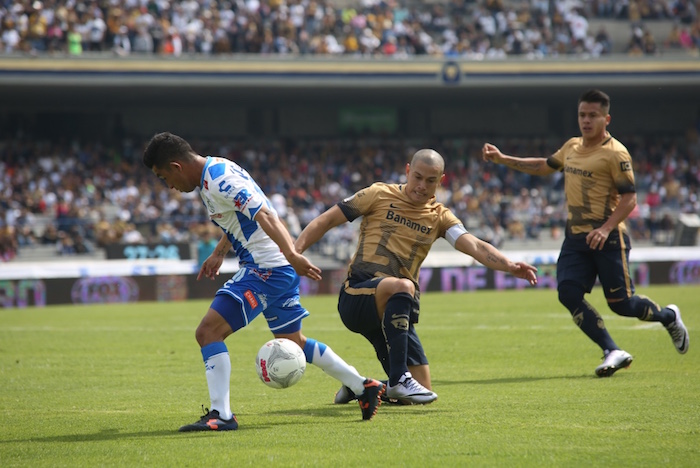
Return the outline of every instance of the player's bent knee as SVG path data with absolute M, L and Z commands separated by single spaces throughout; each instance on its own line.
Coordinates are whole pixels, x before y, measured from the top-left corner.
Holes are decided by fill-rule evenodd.
M 629 317 L 636 317 L 637 315 L 633 309 L 631 305 L 631 301 L 629 299 L 625 299 L 621 301 L 612 302 L 608 302 L 608 306 L 610 310 L 619 315 Z
M 415 293 L 415 286 L 413 282 L 407 279 L 400 279 L 398 289 L 395 293 L 395 294 L 400 293 L 404 293 L 408 294 L 412 297 Z
M 412 281 L 405 279 L 393 278 L 388 281 L 385 279 L 379 284 L 378 289 L 388 288 L 385 291 L 392 295 L 403 293 L 410 294 L 412 297 L 415 293 L 415 287 Z
M 203 347 L 214 342 L 223 341 L 227 336 L 231 334 L 231 329 L 225 322 L 221 323 L 213 323 L 206 320 L 203 320 L 196 329 L 195 334 L 195 338 L 199 345 Z
M 572 282 L 564 282 L 558 285 L 558 296 L 560 303 L 566 307 L 571 312 L 577 309 L 580 304 L 583 300 L 585 292 L 580 286 Z
M 200 347 L 202 347 L 213 342 L 210 337 L 209 329 L 206 325 L 200 324 L 197 328 L 195 332 L 195 338 Z

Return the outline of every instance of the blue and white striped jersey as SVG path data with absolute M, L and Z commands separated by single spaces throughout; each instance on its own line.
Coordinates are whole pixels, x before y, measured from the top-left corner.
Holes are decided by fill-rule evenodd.
M 202 175 L 200 187 L 200 195 L 211 220 L 223 229 L 232 244 L 241 265 L 251 268 L 273 268 L 289 264 L 276 243 L 270 238 L 253 218 L 264 204 L 271 212 L 277 214 L 269 200 L 247 171 L 234 162 L 223 158 L 208 157 Z

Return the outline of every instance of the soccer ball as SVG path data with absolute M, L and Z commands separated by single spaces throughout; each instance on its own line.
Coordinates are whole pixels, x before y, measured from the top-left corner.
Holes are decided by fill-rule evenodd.
M 271 387 L 277 389 L 287 388 L 297 383 L 302 377 L 306 368 L 306 360 L 303 350 L 294 342 L 288 339 L 272 339 L 263 345 L 258 352 L 256 358 L 256 369 L 259 377 L 262 382 Z

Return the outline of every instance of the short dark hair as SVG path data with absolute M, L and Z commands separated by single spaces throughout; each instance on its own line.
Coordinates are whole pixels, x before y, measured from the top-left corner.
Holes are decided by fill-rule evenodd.
M 175 160 L 182 161 L 190 159 L 194 152 L 188 142 L 184 139 L 174 134 L 167 132 L 162 132 L 153 136 L 145 148 L 143 156 L 143 164 L 150 169 L 164 167 L 170 162 Z
M 597 89 L 592 89 L 585 92 L 580 96 L 579 100 L 579 104 L 583 102 L 590 103 L 599 103 L 606 113 L 609 113 L 611 101 L 609 96 L 605 93 Z

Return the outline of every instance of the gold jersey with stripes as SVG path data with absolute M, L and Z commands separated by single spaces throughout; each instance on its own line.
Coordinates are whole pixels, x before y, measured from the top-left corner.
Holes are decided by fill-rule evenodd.
M 548 158 L 547 165 L 564 173 L 566 198 L 568 207 L 567 234 L 574 237 L 584 237 L 589 232 L 603 225 L 617 206 L 620 199 L 620 194 L 636 192 L 631 156 L 624 145 L 608 134 L 602 143 L 591 148 L 583 147 L 583 137 L 575 137 L 568 140 L 558 151 Z M 624 232 L 625 228 L 624 222 L 618 227 Z
M 451 211 L 433 196 L 427 203 L 418 205 L 411 201 L 405 192 L 405 185 L 377 182 L 337 204 L 349 221 L 362 216 L 357 249 L 351 261 L 348 271 L 348 278 L 359 280 L 388 276 L 409 279 L 415 284 L 417 291 L 420 268 L 434 242 L 440 237 L 444 237 L 446 232 L 450 227 L 462 223 Z

